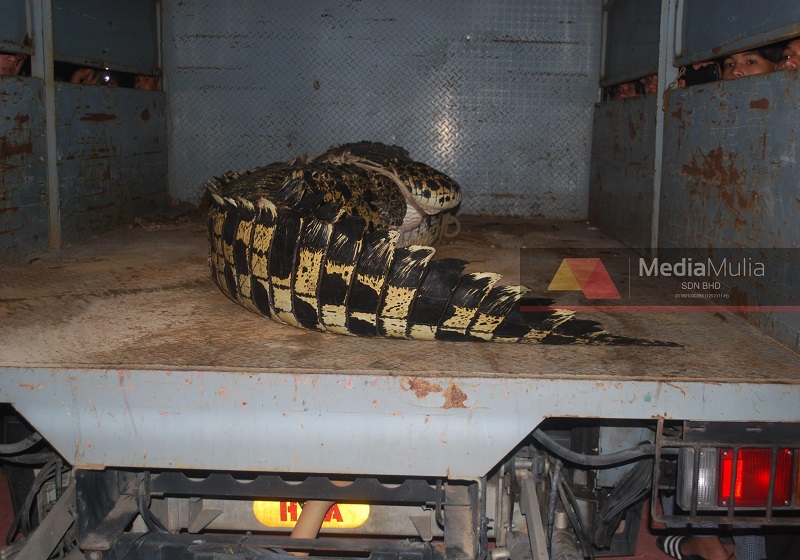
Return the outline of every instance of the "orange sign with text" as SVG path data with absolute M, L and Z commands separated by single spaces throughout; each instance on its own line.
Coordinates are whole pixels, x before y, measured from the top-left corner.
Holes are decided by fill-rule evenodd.
M 267 527 L 278 528 L 293 528 L 303 510 L 298 502 L 277 501 L 254 501 L 253 506 L 253 512 L 258 521 Z M 334 504 L 328 511 L 322 526 L 324 528 L 335 528 L 348 529 L 360 527 L 366 522 L 370 514 L 369 504 Z

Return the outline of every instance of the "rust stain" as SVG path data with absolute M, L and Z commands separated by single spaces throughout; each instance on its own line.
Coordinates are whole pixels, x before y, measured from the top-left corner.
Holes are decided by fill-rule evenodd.
M 0 158 L 9 158 L 7 157 L 23 154 L 33 154 L 33 149 L 32 142 L 21 143 L 17 144 L 10 142 L 7 136 L 0 137 Z
M 145 121 L 149 121 L 150 117 L 150 114 L 149 109 L 144 109 L 140 115 L 142 120 Z
M 679 391 L 685 396 L 686 394 L 685 390 L 680 386 L 674 383 L 668 382 L 664 382 L 665 385 Z
M 633 140 L 635 140 L 636 136 L 636 126 L 632 119 L 629 119 L 628 124 L 628 133 L 629 137 Z
M 705 154 L 700 151 L 692 157 L 691 163 L 683 165 L 681 169 L 683 175 L 693 178 L 709 188 L 708 192 L 715 192 L 717 199 L 731 211 L 734 228 L 739 229 L 746 226 L 747 222 L 742 215 L 742 209 L 751 209 L 757 201 L 758 195 L 748 191 L 745 184 L 746 175 L 736 167 L 736 154 L 725 154 L 720 146 Z
M 684 164 L 682 167 L 682 173 L 691 177 L 703 179 L 708 182 L 722 182 L 726 183 L 737 182 L 739 178 L 739 172 L 733 168 L 731 160 L 732 156 L 728 156 L 729 164 L 726 169 L 724 153 L 720 146 L 711 150 L 706 154 L 699 152 L 699 157 L 693 154 L 691 164 Z
M 749 305 L 747 292 L 742 290 L 735 286 L 732 286 L 730 293 L 730 304 L 734 306 L 740 306 L 744 307 Z
M 113 114 L 103 113 L 88 113 L 79 119 L 81 121 L 102 122 L 106 121 L 115 120 L 119 117 Z
M 227 390 L 224 388 L 217 390 L 216 394 L 223 397 L 227 395 Z
M 419 398 L 423 398 L 433 392 L 441 392 L 443 388 L 439 385 L 422 378 L 407 378 L 405 381 L 408 385 L 402 389 L 411 391 Z
M 451 383 L 451 385 L 442 393 L 445 398 L 445 402 L 442 408 L 446 409 L 455 408 L 466 408 L 465 403 L 467 396 L 455 383 Z
M 492 194 L 491 197 L 499 200 L 514 199 L 525 199 L 526 197 L 525 195 L 507 194 L 500 193 L 498 194 Z
M 756 109 L 765 110 L 769 109 L 770 103 L 768 99 L 762 99 L 755 100 L 751 101 L 749 105 L 751 109 Z
M 26 384 L 20 383 L 19 386 L 21 388 L 27 389 L 31 391 L 33 391 L 36 389 L 34 385 L 30 384 Z

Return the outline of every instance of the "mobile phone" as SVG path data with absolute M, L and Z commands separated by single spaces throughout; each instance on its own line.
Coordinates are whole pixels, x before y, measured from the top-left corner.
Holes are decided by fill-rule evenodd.
M 719 79 L 719 67 L 717 63 L 712 63 L 695 69 L 691 66 L 687 66 L 685 69 L 684 78 L 686 86 L 691 86 L 720 80 Z

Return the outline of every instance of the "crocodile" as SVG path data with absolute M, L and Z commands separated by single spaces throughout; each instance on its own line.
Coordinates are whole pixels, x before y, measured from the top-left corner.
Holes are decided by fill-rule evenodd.
M 442 232 L 444 216 L 461 202 L 458 182 L 430 166 L 413 160 L 404 148 L 373 142 L 361 142 L 334 146 L 320 156 L 273 163 L 242 172 L 228 172 L 207 183 L 212 199 L 208 217 L 211 278 L 226 296 L 250 311 L 295 327 L 348 335 L 430 340 L 676 346 L 672 343 L 615 335 L 605 331 L 597 322 L 579 318 L 570 310 L 551 308 L 552 299 L 527 297 L 527 288 L 499 284 L 500 274 L 464 272 L 469 261 L 453 258 L 434 259 L 434 246 Z M 536 307 L 537 312 L 521 312 L 521 305 Z

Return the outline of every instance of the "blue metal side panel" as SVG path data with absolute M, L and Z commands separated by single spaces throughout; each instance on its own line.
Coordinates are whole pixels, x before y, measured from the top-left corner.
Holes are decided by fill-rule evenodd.
M 168 197 L 167 174 L 166 106 L 164 93 L 59 83 L 56 89 L 58 171 L 61 202 L 62 236 L 65 243 L 85 238 L 132 221 L 136 217 L 141 217 L 165 205 Z
M 54 47 L 54 55 L 57 60 L 93 66 L 107 66 L 115 70 L 137 73 L 154 74 L 158 70 L 157 0 L 127 0 L 123 2 L 111 2 L 104 0 L 52 0 Z
M 653 190 L 654 174 L 656 95 L 648 95 L 627 99 L 606 102 L 596 105 L 593 129 L 592 154 L 589 199 L 589 221 L 628 247 L 645 248 L 650 246 L 653 209 Z
M 27 255 L 39 253 L 48 248 L 48 212 L 45 182 L 44 145 L 44 112 L 41 80 L 30 78 L 2 78 L 0 82 L 0 100 L 4 111 L 0 119 L 0 263 L 7 263 Z
M 777 41 L 800 33 L 800 4 L 795 0 L 771 0 L 767 2 L 755 2 L 751 0 L 683 0 L 681 33 L 676 41 L 676 65 L 680 66 L 717 57 Z
M 657 73 L 659 49 L 661 6 L 661 0 L 617 0 L 610 3 L 606 10 L 606 37 L 604 69 L 601 79 L 601 85 L 605 86 L 633 80 L 640 77 Z
M 800 128 L 800 79 L 796 71 L 785 71 L 669 92 L 664 145 L 665 162 L 663 175 L 659 240 L 663 247 L 719 247 L 794 248 L 793 257 L 783 262 L 767 262 L 767 266 L 783 270 L 787 285 L 739 286 L 736 305 L 756 305 L 776 294 L 793 298 L 793 305 L 798 305 L 800 265 L 797 253 L 800 249 L 800 198 L 797 193 L 800 182 L 800 143 L 797 136 Z M 774 337 L 796 350 L 800 349 L 800 313 L 751 313 L 746 317 Z
M 464 188 L 464 213 L 526 216 L 533 215 L 579 219 L 586 218 L 592 107 L 596 100 L 602 8 L 597 0 L 532 1 L 522 0 L 370 1 L 244 2 L 235 4 L 198 0 L 168 1 L 163 4 L 164 64 L 170 108 L 170 184 L 174 197 L 185 200 L 199 200 L 205 180 L 228 169 L 242 169 L 307 153 L 320 153 L 331 144 L 367 140 L 401 144 L 416 158 L 450 173 Z
M 28 31 L 28 17 L 27 4 L 26 0 L 0 0 L 0 41 L 0 51 L 7 52 L 30 52 L 22 47 L 25 43 L 30 41 L 31 37 Z

